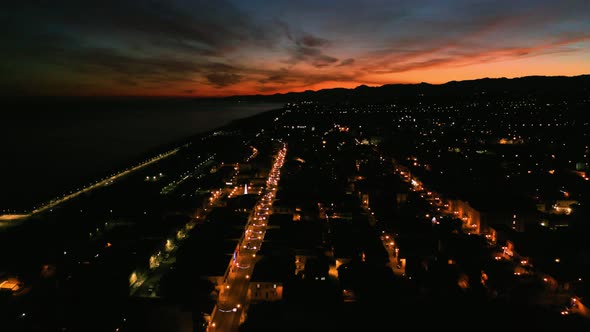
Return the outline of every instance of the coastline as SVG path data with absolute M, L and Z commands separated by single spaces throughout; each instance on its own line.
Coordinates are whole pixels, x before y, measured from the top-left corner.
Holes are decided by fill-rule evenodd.
M 28 204 L 24 200 L 20 200 L 20 203 L 0 207 L 0 220 L 10 220 L 21 219 L 26 216 L 40 206 L 49 204 L 53 200 L 57 198 L 66 196 L 80 190 L 80 188 L 86 188 L 106 179 L 126 169 L 160 154 L 171 150 L 188 143 L 200 140 L 216 132 L 223 130 L 235 130 L 236 123 L 247 120 L 282 108 L 277 105 L 270 109 L 263 109 L 254 114 L 250 114 L 240 118 L 234 119 L 228 119 L 225 124 L 200 132 L 187 135 L 154 145 L 145 149 L 138 153 L 122 158 L 111 167 L 105 167 L 93 172 L 87 172 L 92 174 L 88 174 L 81 179 L 75 187 L 78 190 L 54 191 L 53 196 L 46 199 L 34 200 L 28 200 Z M 170 113 L 181 112 L 178 110 L 174 110 Z M 226 110 L 222 110 L 217 113 L 222 114 Z M 85 167 L 81 163 L 79 167 Z M 107 111 L 112 113 L 112 110 Z M 195 111 L 200 113 L 200 110 Z

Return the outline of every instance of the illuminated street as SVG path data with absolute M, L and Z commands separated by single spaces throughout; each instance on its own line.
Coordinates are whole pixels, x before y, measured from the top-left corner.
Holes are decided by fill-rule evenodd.
M 122 171 L 107 178 L 80 189 L 79 190 L 55 199 L 39 207 L 35 208 L 28 214 L 16 215 L 0 215 L 0 220 L 16 220 L 26 218 L 49 210 L 61 204 L 88 192 L 100 187 L 111 184 L 115 181 L 140 169 L 144 168 L 144 167 L 157 162 L 163 159 L 173 155 L 179 151 L 179 148 L 177 148 L 158 155 L 137 165 Z
M 245 320 L 248 307 L 248 293 L 249 279 L 256 263 L 256 254 L 262 245 L 267 224 L 269 208 L 273 201 L 280 176 L 280 170 L 283 165 L 287 150 L 285 145 L 277 154 L 267 180 L 267 185 L 262 193 L 258 203 L 255 208 L 250 214 L 245 230 L 239 242 L 232 259 L 229 264 L 217 303 L 212 314 L 208 329 L 211 332 L 215 331 L 234 332 L 238 330 L 240 324 Z

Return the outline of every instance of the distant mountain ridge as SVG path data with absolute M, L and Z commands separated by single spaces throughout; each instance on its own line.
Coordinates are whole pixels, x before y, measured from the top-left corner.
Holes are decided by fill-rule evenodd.
M 390 84 L 374 87 L 363 85 L 351 89 L 343 88 L 324 89 L 315 91 L 311 90 L 269 95 L 249 95 L 225 97 L 224 99 L 247 101 L 292 102 L 309 100 L 313 101 L 343 103 L 375 103 L 419 101 L 423 99 L 443 101 L 461 98 L 484 100 L 501 97 L 531 97 L 548 100 L 567 97 L 590 97 L 590 73 L 576 76 L 527 76 L 515 78 L 485 78 L 470 80 L 452 81 L 442 84 L 419 83 L 413 84 Z

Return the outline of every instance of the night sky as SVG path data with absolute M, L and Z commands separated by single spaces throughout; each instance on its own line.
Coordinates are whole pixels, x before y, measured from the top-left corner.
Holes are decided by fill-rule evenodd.
M 240 94 L 264 94 L 336 87 L 350 88 L 363 84 L 372 86 L 393 83 L 434 83 L 486 77 L 515 77 L 533 75 L 577 75 L 590 73 L 590 0 L 524 0 L 496 1 L 463 0 L 403 1 L 327 1 L 259 0 L 169 1 L 81 0 L 33 1 L 22 0 L 3 4 L 0 13 L 1 48 L 0 59 L 0 95 L 61 95 L 220 96 Z

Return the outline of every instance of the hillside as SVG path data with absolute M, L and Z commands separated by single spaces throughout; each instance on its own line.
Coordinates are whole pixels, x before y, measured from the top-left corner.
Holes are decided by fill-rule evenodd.
M 452 81 L 442 84 L 419 83 L 415 84 L 391 84 L 375 87 L 369 87 L 364 84 L 353 89 L 337 88 L 314 91 L 292 92 L 283 94 L 263 95 L 232 96 L 223 99 L 247 101 L 287 102 L 304 101 L 340 102 L 351 103 L 384 103 L 407 102 L 424 100 L 445 102 L 445 100 L 466 99 L 480 100 L 528 96 L 533 98 L 551 100 L 557 98 L 590 98 L 590 75 L 569 76 L 529 76 L 517 78 L 488 78 L 460 81 Z

